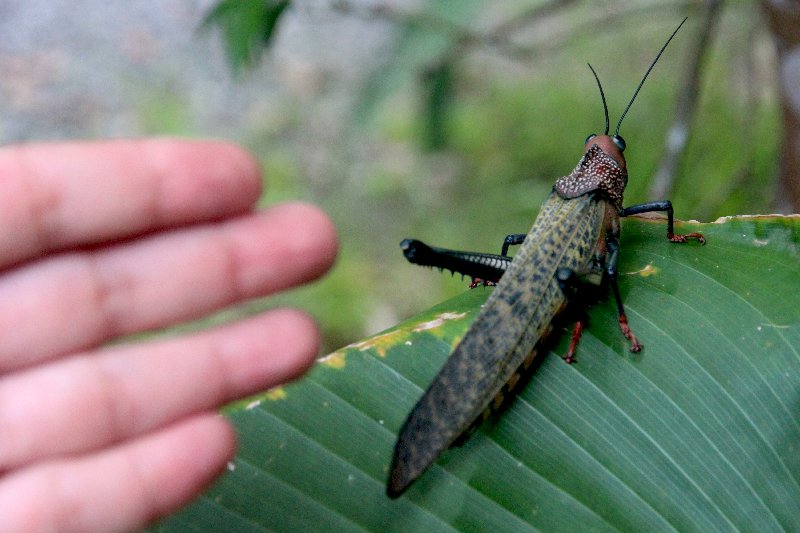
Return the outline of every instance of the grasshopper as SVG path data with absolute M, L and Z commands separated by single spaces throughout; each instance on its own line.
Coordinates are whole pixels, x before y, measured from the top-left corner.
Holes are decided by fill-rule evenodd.
M 387 496 L 397 498 L 447 449 L 503 402 L 504 393 L 511 391 L 554 329 L 554 322 L 576 303 L 579 284 L 588 287 L 610 286 L 617 305 L 621 332 L 630 343 L 630 350 L 637 353 L 643 347 L 629 327 L 617 282 L 617 266 L 621 217 L 648 212 L 667 212 L 667 238 L 676 244 L 693 239 L 706 243 L 701 233 L 675 234 L 673 227 L 673 207 L 669 201 L 658 201 L 623 207 L 623 194 L 627 181 L 624 139 L 618 134 L 621 124 L 652 69 L 684 22 L 685 18 L 666 41 L 649 67 L 620 118 L 613 136 L 609 136 L 609 114 L 602 86 L 594 69 L 589 65 L 599 88 L 605 115 L 604 135 L 588 135 L 581 160 L 572 172 L 556 181 L 529 233 L 509 235 L 504 241 L 500 255 L 457 251 L 427 246 L 419 241 L 407 239 L 400 244 L 405 256 L 412 263 L 447 269 L 473 277 L 473 284 L 497 284 L 478 316 L 407 418 L 400 431 L 394 450 L 387 487 Z M 565 360 L 571 363 L 586 320 L 584 311 L 577 320 Z M 509 246 L 521 245 L 513 260 L 507 254 Z

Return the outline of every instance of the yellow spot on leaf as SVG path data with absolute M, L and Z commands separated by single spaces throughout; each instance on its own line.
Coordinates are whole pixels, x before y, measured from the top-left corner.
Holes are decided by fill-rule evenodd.
M 653 266 L 652 263 L 648 263 L 645 267 L 637 271 L 629 272 L 625 274 L 630 275 L 639 275 L 643 277 L 648 277 L 656 275 L 660 272 L 658 268 Z
M 345 364 L 345 353 L 341 351 L 335 351 L 328 355 L 321 358 L 318 362 L 322 364 L 336 369 L 340 369 L 344 368 Z
M 406 335 L 406 332 L 401 329 L 397 329 L 386 333 L 380 334 L 365 340 L 345 346 L 345 347 L 331 354 L 320 359 L 319 362 L 332 366 L 335 368 L 340 368 L 344 366 L 345 353 L 349 350 L 365 351 L 374 348 L 378 356 L 384 357 L 388 348 L 397 344 L 397 338 Z
M 398 329 L 393 331 L 373 337 L 355 345 L 361 352 L 369 349 L 374 348 L 377 353 L 380 357 L 384 357 L 388 349 L 396 344 L 397 344 L 397 338 L 406 335 L 401 329 Z
M 265 393 L 265 397 L 270 400 L 276 401 L 286 399 L 287 395 L 284 388 L 282 386 L 278 386 L 269 390 Z

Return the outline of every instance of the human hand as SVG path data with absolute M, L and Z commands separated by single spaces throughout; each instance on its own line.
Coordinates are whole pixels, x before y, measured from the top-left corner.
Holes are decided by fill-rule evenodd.
M 259 166 L 248 154 L 230 144 L 161 139 L 83 144 L 44 144 L 0 148 L 0 527 L 4 531 L 108 531 L 136 529 L 181 507 L 200 492 L 223 469 L 234 453 L 234 435 L 228 422 L 213 411 L 221 405 L 297 377 L 311 365 L 319 347 L 316 325 L 300 311 L 277 310 L 211 330 L 144 342 L 107 344 L 118 337 L 195 319 L 226 306 L 312 280 L 328 270 L 336 255 L 336 236 L 329 219 L 314 207 L 292 203 L 254 212 L 261 186 Z

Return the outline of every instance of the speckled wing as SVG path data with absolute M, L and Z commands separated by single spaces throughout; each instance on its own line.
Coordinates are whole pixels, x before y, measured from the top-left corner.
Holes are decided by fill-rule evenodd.
M 564 266 L 576 271 L 582 271 L 590 262 L 601 231 L 606 202 L 591 194 L 566 200 L 551 192 L 533 226 L 498 285 L 485 303 L 479 315 L 408 417 L 399 434 L 392 460 L 387 492 L 392 497 L 397 497 L 478 417 L 524 361 L 565 303 L 565 298 L 555 278 L 556 270 Z

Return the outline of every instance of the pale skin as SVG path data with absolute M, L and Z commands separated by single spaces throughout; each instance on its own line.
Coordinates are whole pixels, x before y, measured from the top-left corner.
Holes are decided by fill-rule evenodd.
M 24 145 L 0 148 L 0 513 L 3 531 L 121 531 L 139 528 L 185 505 L 221 473 L 236 451 L 232 427 L 215 410 L 224 404 L 298 377 L 311 365 L 320 347 L 317 326 L 304 312 L 287 309 L 276 310 L 204 331 L 109 344 L 124 336 L 189 321 L 251 298 L 267 295 L 314 279 L 326 272 L 336 258 L 337 240 L 331 221 L 317 208 L 294 202 L 256 211 L 262 183 L 259 165 L 249 153 L 228 143 L 156 139 L 85 143 Z

